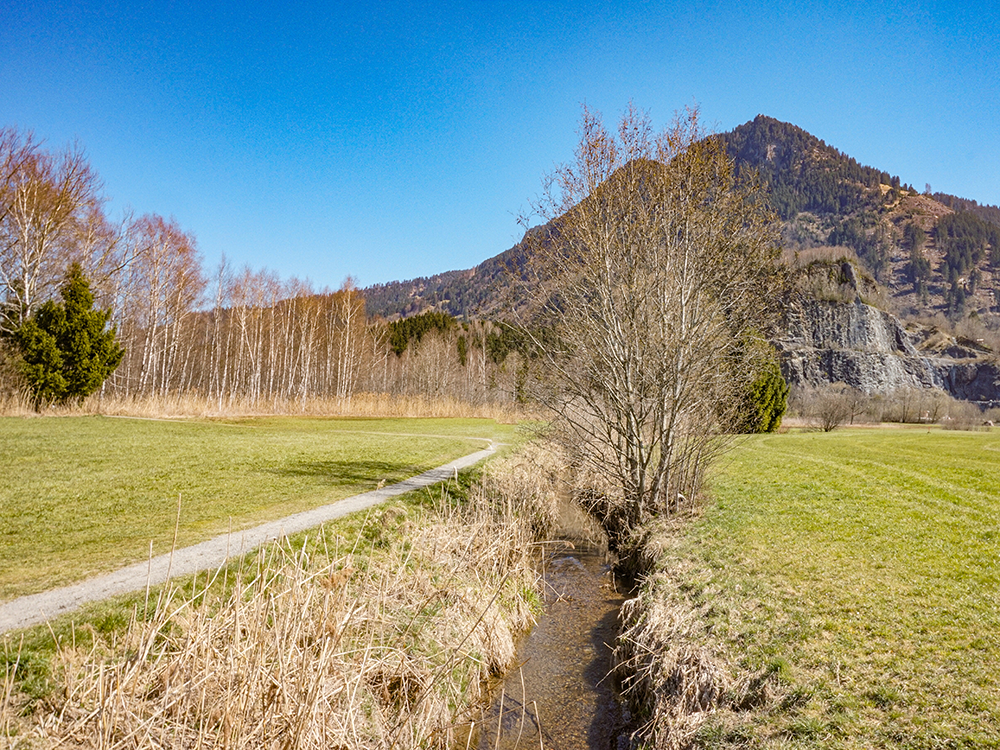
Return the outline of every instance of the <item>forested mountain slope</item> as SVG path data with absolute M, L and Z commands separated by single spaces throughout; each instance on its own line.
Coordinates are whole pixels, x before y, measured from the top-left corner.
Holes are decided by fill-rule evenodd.
M 885 289 L 884 304 L 907 318 L 941 313 L 956 321 L 969 317 L 984 319 L 1000 311 L 1000 208 L 946 194 L 921 192 L 885 171 L 864 165 L 796 126 L 761 115 L 721 136 L 742 172 L 756 171 L 783 223 L 785 243 L 791 260 L 806 264 L 813 257 L 855 256 Z M 374 286 L 364 290 L 369 312 L 389 317 L 406 316 L 433 308 L 459 317 L 496 316 L 504 311 L 498 300 L 510 283 L 510 267 L 518 268 L 524 254 L 521 243 L 472 269 Z
M 954 320 L 997 312 L 1000 271 L 1000 208 L 941 193 L 919 192 L 888 173 L 863 165 L 796 126 L 761 116 L 722 136 L 741 171 L 756 170 L 784 226 L 785 244 L 792 253 L 824 247 L 846 247 L 856 255 L 879 282 L 886 287 L 897 311 L 906 315 L 942 312 Z

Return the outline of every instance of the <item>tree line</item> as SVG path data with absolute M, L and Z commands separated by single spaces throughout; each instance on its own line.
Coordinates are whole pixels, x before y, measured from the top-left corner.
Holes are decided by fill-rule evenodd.
M 349 400 L 357 392 L 454 397 L 478 403 L 514 399 L 518 360 L 490 356 L 488 347 L 499 328 L 487 321 L 439 327 L 401 346 L 390 321 L 367 316 L 364 297 L 349 277 L 339 289 L 315 289 L 308 280 L 282 279 L 273 271 L 234 267 L 225 261 L 210 272 L 205 271 L 194 235 L 175 220 L 153 213 L 137 216 L 127 213 L 115 221 L 107 213 L 101 182 L 78 144 L 53 152 L 31 135 L 8 127 L 0 131 L 0 385 L 8 396 L 38 380 L 37 364 L 27 363 L 24 331 L 36 323 L 42 310 L 55 306 L 65 313 L 65 292 L 73 286 L 79 299 L 81 278 L 105 333 L 112 331 L 122 351 L 114 371 L 99 386 L 103 397 L 133 399 L 190 394 L 218 403 L 265 407 L 267 403 L 305 402 L 316 397 Z M 85 397 L 85 389 L 59 390 L 40 386 L 33 391 L 37 402 Z M 59 373 L 68 358 L 49 357 L 46 361 Z

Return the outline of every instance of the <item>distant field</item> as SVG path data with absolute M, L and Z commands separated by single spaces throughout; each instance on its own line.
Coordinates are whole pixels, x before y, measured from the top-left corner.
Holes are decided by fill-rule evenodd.
M 702 729 L 709 746 L 861 747 L 1000 747 L 1000 434 L 916 430 L 848 430 L 831 433 L 798 433 L 752 438 L 731 453 L 713 484 L 714 505 L 688 532 L 677 555 L 687 562 L 685 591 L 708 605 L 718 644 L 749 672 L 770 666 L 781 678 L 783 699 L 776 705 L 742 716 L 739 729 L 715 719 Z
M 464 438 L 476 437 L 508 442 L 517 439 L 517 428 L 487 420 L 457 419 L 348 419 L 286 418 L 163 421 L 93 417 L 0 419 L 0 601 L 43 590 L 147 558 L 152 540 L 154 554 L 169 551 L 173 537 L 179 496 L 182 501 L 178 545 L 195 543 L 232 528 L 239 529 L 375 488 L 381 479 L 389 484 L 482 448 L 485 443 Z

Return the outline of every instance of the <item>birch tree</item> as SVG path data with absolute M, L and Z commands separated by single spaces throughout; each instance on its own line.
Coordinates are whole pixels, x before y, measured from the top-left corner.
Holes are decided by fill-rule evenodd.
M 146 215 L 137 220 L 134 226 L 135 258 L 131 265 L 132 279 L 127 319 L 131 326 L 133 359 L 139 356 L 137 384 L 139 393 L 145 395 L 157 393 L 164 395 L 181 384 L 172 382 L 178 373 L 178 354 L 185 337 L 184 325 L 202 294 L 205 284 L 193 236 L 183 231 L 176 222 L 157 215 Z
M 88 217 L 100 208 L 100 183 L 79 147 L 71 147 L 61 154 L 53 155 L 38 148 L 30 136 L 21 136 L 15 130 L 0 131 L 0 247 L 0 290 L 3 296 L 4 315 L 0 319 L 0 326 L 8 332 L 15 329 L 45 301 L 53 296 L 72 260 L 80 260 L 77 232 L 88 222 Z
M 336 379 L 336 395 L 339 400 L 349 401 L 354 392 L 360 372 L 364 349 L 366 328 L 365 303 L 352 278 L 348 277 L 332 298 L 336 329 L 329 334 L 335 343 Z

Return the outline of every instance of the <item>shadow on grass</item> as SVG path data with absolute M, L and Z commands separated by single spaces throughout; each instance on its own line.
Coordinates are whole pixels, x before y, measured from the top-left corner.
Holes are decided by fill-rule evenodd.
M 400 462 L 355 459 L 340 461 L 313 461 L 286 464 L 271 470 L 275 474 L 292 477 L 308 477 L 324 480 L 329 486 L 339 486 L 356 484 L 384 479 L 389 483 L 402 480 L 420 472 L 420 468 L 408 463 Z

